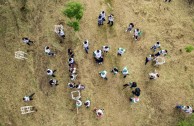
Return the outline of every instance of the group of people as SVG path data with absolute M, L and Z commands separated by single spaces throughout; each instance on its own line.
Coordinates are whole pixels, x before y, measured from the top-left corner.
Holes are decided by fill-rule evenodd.
M 134 35 L 133 36 L 136 42 L 138 40 L 142 33 L 139 29 L 140 28 L 136 28 L 135 30 L 134 28 Z M 135 23 L 129 23 L 129 25 L 126 31 L 126 32 L 130 32 L 131 33 L 135 25 L 133 24 Z
M 104 25 L 103 24 L 103 22 L 106 21 L 106 16 L 105 11 L 104 11 L 100 12 L 100 13 L 98 17 L 98 26 Z M 110 24 L 108 25 L 113 26 L 114 22 L 114 15 L 112 14 L 111 13 L 108 17 L 108 23 L 106 24 Z

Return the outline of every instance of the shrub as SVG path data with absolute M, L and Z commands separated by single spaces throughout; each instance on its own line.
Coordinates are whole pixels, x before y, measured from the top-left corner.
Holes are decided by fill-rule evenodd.
M 65 15 L 70 18 L 77 18 L 75 19 L 80 20 L 82 18 L 83 14 L 83 9 L 84 9 L 82 5 L 80 3 L 76 2 L 70 2 L 66 5 L 66 9 L 63 11 L 64 15 Z
M 70 21 L 66 24 L 69 26 L 74 28 L 74 31 L 79 31 L 79 22 L 77 21 Z
M 186 52 L 190 52 L 194 50 L 194 46 L 190 45 L 185 48 Z

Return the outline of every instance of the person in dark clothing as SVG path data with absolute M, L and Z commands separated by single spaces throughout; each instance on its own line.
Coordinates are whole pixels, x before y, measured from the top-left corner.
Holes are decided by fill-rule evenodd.
M 127 33 L 128 31 L 131 32 L 134 27 L 134 24 L 132 23 L 130 23 L 126 31 Z
M 73 58 L 74 56 L 74 54 L 71 48 L 68 49 L 68 54 L 70 58 Z
M 147 58 L 146 56 L 145 65 L 147 64 L 147 63 L 153 59 L 154 55 L 152 54 L 153 55 L 149 55 Z
M 124 89 L 129 86 L 130 88 L 137 87 L 137 83 L 135 82 L 129 82 L 128 84 L 124 84 L 123 86 L 123 90 Z
M 136 88 L 133 92 L 132 90 L 133 95 L 140 97 L 138 96 L 140 96 L 140 92 L 141 92 L 140 88 Z
M 165 2 L 171 2 L 171 0 L 165 0 Z

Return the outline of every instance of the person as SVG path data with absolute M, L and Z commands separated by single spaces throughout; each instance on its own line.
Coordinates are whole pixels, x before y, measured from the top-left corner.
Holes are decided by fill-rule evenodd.
M 129 76 L 129 73 L 127 67 L 124 67 L 122 71 L 122 73 L 124 76 L 125 79 L 128 74 Z
M 98 26 L 103 25 L 103 19 L 101 13 L 98 17 Z
M 94 111 L 99 119 L 100 118 L 104 115 L 104 109 L 99 109 L 95 108 Z
M 100 14 L 102 17 L 102 21 L 106 21 L 105 18 L 106 16 L 104 11 L 103 10 Z
M 102 46 L 102 48 L 103 52 L 107 53 L 110 49 L 110 47 L 108 46 Z
M 153 73 L 149 73 L 149 79 L 151 80 L 156 79 L 160 76 L 159 75 L 156 71 L 156 69 Z
M 113 16 L 115 15 L 111 14 L 110 15 L 109 17 L 108 15 L 108 23 L 106 23 L 111 25 L 109 26 L 113 26 L 114 18 Z
M 73 58 L 69 58 L 68 63 L 69 61 L 69 65 L 74 64 L 74 59 Z
M 68 56 L 71 58 L 75 57 L 74 56 L 73 50 L 70 48 L 68 50 Z
M 47 75 L 54 77 L 55 77 L 54 72 L 55 74 L 56 70 L 47 69 Z
M 163 0 L 166 2 L 171 2 L 171 0 Z
M 136 103 L 139 102 L 139 97 L 135 96 L 130 98 L 130 102 Z
M 130 82 L 128 83 L 123 85 L 123 89 L 124 89 L 129 86 L 131 88 L 137 87 L 137 83 L 135 82 Z
M 105 59 L 101 56 L 100 58 L 96 59 L 95 59 L 98 64 L 102 64 L 104 60 Z
M 153 55 L 149 55 L 147 58 L 146 56 L 145 65 L 150 61 L 153 60 L 154 55 L 152 54 Z
M 51 52 L 50 48 L 47 46 L 45 48 L 45 53 L 50 56 L 54 56 L 56 54 L 52 52 Z
M 88 54 L 89 48 L 89 44 L 88 40 L 85 40 L 83 44 L 84 48 L 86 53 Z
M 49 84 L 52 86 L 57 86 L 58 85 L 58 81 L 55 79 L 50 79 Z
M 117 67 L 114 67 L 111 71 L 113 73 L 114 73 L 115 76 L 119 71 Z
M 155 54 L 156 57 L 161 55 L 166 56 L 168 52 L 166 51 L 168 50 L 160 50 L 159 52 Z
M 123 48 L 118 48 L 118 50 L 117 55 L 121 56 L 125 53 L 125 49 Z
M 109 78 L 106 77 L 107 73 L 108 72 L 104 70 L 100 72 L 99 71 L 99 75 L 104 79 L 107 80 Z
M 73 83 L 68 83 L 68 87 L 71 88 L 75 88 L 75 84 Z
M 32 43 L 33 45 L 33 41 L 32 41 L 28 38 L 27 37 L 23 37 L 22 39 L 23 43 L 24 43 L 30 46 Z
M 65 34 L 63 30 L 64 29 L 59 29 L 58 31 L 58 35 L 63 38 L 65 38 Z
M 96 50 L 96 52 L 95 50 L 93 54 L 96 59 L 100 59 L 98 58 L 102 57 L 102 51 L 100 50 Z
M 33 95 L 36 93 L 34 93 L 29 96 L 25 96 L 23 97 L 23 101 L 26 102 L 33 100 Z
M 186 113 L 190 114 L 194 113 L 194 109 L 193 111 L 191 106 L 187 106 L 177 105 L 176 108 L 181 110 Z
M 132 23 L 130 23 L 126 31 L 127 33 L 128 31 L 131 32 L 134 27 L 134 24 Z
M 85 86 L 79 83 L 76 85 L 75 84 L 75 88 L 77 88 L 79 90 L 84 90 L 85 88 Z
M 77 74 L 72 74 L 71 73 L 70 78 L 72 81 L 76 80 Z
M 140 96 L 140 92 L 141 92 L 140 88 L 135 88 L 134 92 L 133 90 L 132 93 L 133 95 L 139 97 Z
M 160 42 L 158 41 L 149 49 L 154 50 L 154 52 L 155 52 L 157 48 L 160 48 Z
M 87 108 L 89 108 L 91 104 L 91 101 L 90 100 L 86 100 L 84 104 L 86 107 Z
M 138 36 L 139 37 L 141 32 L 140 31 L 138 28 L 134 30 L 134 36 L 135 40 L 138 40 Z
M 72 74 L 76 74 L 76 67 L 75 69 L 74 65 L 70 65 L 69 70 L 70 73 Z
M 82 106 L 82 101 L 80 100 L 76 100 L 76 106 L 77 108 Z

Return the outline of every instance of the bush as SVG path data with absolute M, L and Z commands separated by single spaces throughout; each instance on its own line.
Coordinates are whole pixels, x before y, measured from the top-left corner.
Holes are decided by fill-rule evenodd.
M 185 48 L 186 52 L 190 52 L 194 50 L 194 46 L 190 45 Z
M 64 15 L 65 15 L 70 18 L 77 18 L 75 19 L 80 20 L 82 18 L 83 14 L 83 9 L 84 9 L 82 5 L 80 3 L 76 2 L 70 2 L 66 5 L 66 9 L 63 11 Z
M 79 22 L 77 21 L 70 21 L 66 24 L 69 26 L 74 28 L 74 31 L 79 31 Z

